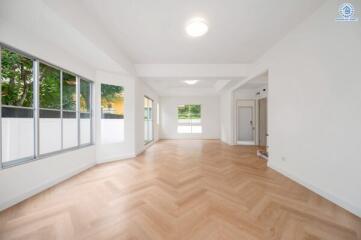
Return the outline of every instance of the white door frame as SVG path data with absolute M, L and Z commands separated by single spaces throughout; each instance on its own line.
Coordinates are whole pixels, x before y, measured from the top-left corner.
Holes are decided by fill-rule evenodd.
M 237 100 L 236 105 L 236 124 L 235 133 L 236 141 L 235 141 L 237 145 L 256 145 L 257 141 L 258 141 L 257 134 L 257 123 L 258 125 L 257 117 L 258 117 L 256 104 L 256 100 Z M 253 124 L 253 141 L 238 141 L 238 132 L 239 122 L 238 111 L 238 107 L 251 107 L 252 109 L 253 121 L 252 126 Z

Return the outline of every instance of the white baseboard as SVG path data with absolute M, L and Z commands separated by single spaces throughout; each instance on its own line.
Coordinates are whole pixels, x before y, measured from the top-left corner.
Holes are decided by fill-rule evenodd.
M 12 199 L 7 201 L 0 204 L 0 211 L 1 211 L 29 198 L 53 186 L 65 180 L 82 172 L 94 166 L 96 164 L 94 163 L 88 163 L 74 170 L 72 170 L 60 177 L 44 182 L 40 185 L 39 185 L 24 193 L 20 194 Z
M 108 158 L 97 161 L 97 164 L 100 164 L 105 163 L 112 162 L 120 160 L 124 160 L 136 157 L 137 154 L 133 153 L 129 154 L 127 154 L 115 156 Z
M 237 145 L 256 145 L 254 141 L 237 141 Z
M 343 208 L 361 218 L 361 208 L 347 202 L 332 194 L 326 192 L 313 185 L 308 183 L 309 182 L 304 181 L 300 178 L 275 165 L 271 163 L 273 162 L 268 161 L 268 167 L 269 167 L 285 176 L 298 183 L 302 185 L 308 189 L 314 192 L 328 200 Z

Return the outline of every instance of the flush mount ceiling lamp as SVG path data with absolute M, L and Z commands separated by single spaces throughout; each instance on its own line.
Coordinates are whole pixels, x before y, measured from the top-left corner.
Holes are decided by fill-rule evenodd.
M 184 82 L 189 85 L 193 85 L 197 83 L 199 80 L 185 80 Z
M 194 37 L 199 37 L 207 33 L 208 31 L 208 26 L 206 22 L 203 18 L 192 18 L 186 25 L 185 30 L 189 36 Z

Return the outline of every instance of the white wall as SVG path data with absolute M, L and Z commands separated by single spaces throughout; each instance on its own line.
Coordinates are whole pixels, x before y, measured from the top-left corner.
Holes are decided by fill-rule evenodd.
M 269 166 L 279 171 L 332 201 L 356 214 L 361 217 L 361 165 L 359 149 L 361 149 L 361 110 L 361 99 L 360 95 L 361 83 L 361 21 L 355 22 L 336 22 L 338 7 L 341 2 L 333 1 L 327 1 L 323 6 L 291 32 L 262 57 L 257 61 L 250 76 L 255 76 L 267 70 L 269 71 L 268 96 L 269 124 L 269 147 L 270 155 Z M 360 18 L 361 1 L 351 1 L 357 11 L 356 16 Z
M 221 93 L 220 100 L 220 138 L 222 142 L 232 145 L 234 144 L 233 137 L 233 133 L 234 129 L 232 127 L 232 123 L 233 123 L 232 119 L 233 115 L 233 95 L 231 91 L 224 91 Z
M 220 121 L 219 117 L 220 113 L 219 102 L 220 101 L 218 96 L 214 96 L 200 97 L 188 96 L 190 97 L 161 97 L 161 121 L 160 138 L 163 139 L 220 139 Z M 185 104 L 200 104 L 201 108 L 202 134 L 182 134 L 177 132 L 178 121 L 177 120 L 177 106 Z
M 90 146 L 74 151 L 65 152 L 65 153 L 42 159 L 18 166 L 0 170 L 0 210 L 15 204 L 41 191 L 78 173 L 87 169 L 95 164 L 95 146 Z

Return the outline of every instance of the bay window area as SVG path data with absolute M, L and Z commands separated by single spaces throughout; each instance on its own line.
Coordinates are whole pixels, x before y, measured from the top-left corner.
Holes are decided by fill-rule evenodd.
M 72 73 L 37 59 L 31 56 L 8 47 L 0 45 L 1 62 L 1 100 L 0 104 L 1 122 L 0 130 L 1 134 L 0 162 L 2 168 L 16 165 L 65 150 L 78 148 L 92 143 L 92 83 Z

